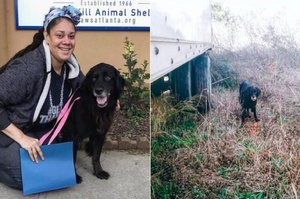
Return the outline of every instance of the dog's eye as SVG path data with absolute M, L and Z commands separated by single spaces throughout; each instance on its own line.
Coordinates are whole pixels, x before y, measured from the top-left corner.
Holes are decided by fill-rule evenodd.
M 99 79 L 99 74 L 95 74 L 92 79 L 92 82 L 98 81 L 96 80 Z
M 103 78 L 107 81 L 109 81 L 111 78 L 112 77 L 106 76 Z

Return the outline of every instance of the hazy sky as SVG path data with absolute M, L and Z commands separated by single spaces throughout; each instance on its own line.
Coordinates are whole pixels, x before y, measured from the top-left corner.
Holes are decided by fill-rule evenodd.
M 243 0 L 245 1 L 237 0 L 218 0 L 220 2 L 229 9 L 232 13 L 237 14 L 243 16 L 251 13 L 260 16 L 261 20 L 265 20 L 265 18 L 277 18 L 288 23 L 292 26 L 300 24 L 300 11 L 299 13 L 300 1 L 298 0 L 276 0 L 278 1 L 270 0 Z
M 271 14 L 279 10 L 285 9 L 294 14 L 298 13 L 300 2 L 300 1 L 294 0 L 276 0 L 278 1 L 270 0 L 243 0 L 245 1 L 239 0 L 221 0 L 222 4 L 227 5 L 231 8 L 231 10 L 237 13 L 243 13 L 251 11 L 265 10 Z
M 247 17 L 251 19 L 252 15 L 254 21 L 261 26 L 266 26 L 269 24 L 280 27 L 281 25 L 286 23 L 298 39 L 300 43 L 300 34 L 298 35 L 300 28 L 300 0 L 276 0 L 278 1 L 270 0 L 188 0 L 184 1 L 180 0 L 165 1 L 157 0 L 151 0 L 152 8 L 151 31 L 151 35 L 170 36 L 168 37 L 183 38 L 189 40 L 194 40 L 198 41 L 210 34 L 210 22 L 209 13 L 204 12 L 210 5 L 210 3 L 219 2 L 235 16 Z
M 165 1 L 155 0 L 151 0 L 151 35 L 159 36 L 176 38 L 190 40 L 199 40 L 199 38 L 205 38 L 206 34 L 210 34 L 210 18 L 211 16 L 209 11 L 210 7 L 210 0 L 184 0 L 186 1 L 179 0 Z M 206 30 L 202 30 L 205 26 Z
M 299 32 L 300 28 L 300 13 L 299 9 L 300 5 L 300 1 L 296 0 L 281 0 L 277 1 L 269 0 L 253 0 L 249 1 L 233 0 L 213 0 L 219 2 L 230 11 L 233 15 L 237 15 L 244 19 L 251 20 L 253 17 L 252 23 L 262 29 L 267 27 L 271 24 L 276 29 L 275 31 L 280 34 L 284 34 L 293 36 L 295 38 L 296 42 L 300 44 L 300 36 Z

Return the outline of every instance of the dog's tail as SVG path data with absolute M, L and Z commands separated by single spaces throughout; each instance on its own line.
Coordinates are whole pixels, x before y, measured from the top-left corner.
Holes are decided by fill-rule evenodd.
M 249 84 L 248 80 L 243 80 L 241 84 L 240 85 L 240 92 L 241 90 L 245 85 L 249 85 Z
M 242 90 L 246 88 L 244 87 L 247 87 L 249 84 L 248 80 L 243 80 L 241 84 L 240 83 L 239 91 L 239 95 L 238 99 L 241 105 L 243 104 L 243 97 L 241 96 L 242 94 Z

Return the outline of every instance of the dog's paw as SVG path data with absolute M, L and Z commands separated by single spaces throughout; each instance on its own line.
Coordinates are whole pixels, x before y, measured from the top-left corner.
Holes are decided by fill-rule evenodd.
M 104 171 L 99 171 L 101 172 L 95 173 L 95 176 L 100 179 L 107 179 L 111 176 L 110 175 L 108 172 Z
M 82 181 L 82 177 L 77 174 L 76 175 L 76 180 L 77 184 L 80 184 Z

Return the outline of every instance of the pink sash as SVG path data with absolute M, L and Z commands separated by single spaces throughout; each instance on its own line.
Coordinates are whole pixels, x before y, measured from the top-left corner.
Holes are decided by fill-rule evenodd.
M 52 135 L 48 143 L 48 145 L 50 145 L 56 137 L 62 128 L 66 121 L 73 105 L 76 100 L 80 99 L 80 97 L 78 97 L 71 102 L 73 97 L 72 95 L 64 106 L 59 115 L 57 119 L 55 124 L 52 129 L 42 136 L 39 141 L 39 145 L 42 145 L 43 143 L 48 137 L 52 132 L 55 129 L 55 130 Z M 56 127 L 56 129 L 54 128 Z

